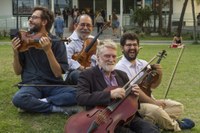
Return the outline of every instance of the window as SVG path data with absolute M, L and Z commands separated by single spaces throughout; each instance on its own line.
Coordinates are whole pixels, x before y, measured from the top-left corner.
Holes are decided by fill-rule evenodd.
M 66 9 L 70 10 L 72 7 L 72 0 L 54 0 L 54 11 L 57 12 L 61 12 L 65 9 Z
M 51 9 L 51 0 L 36 0 L 36 4 L 39 6 L 43 6 L 49 8 L 47 9 Z
M 19 15 L 31 15 L 32 10 L 34 6 L 34 1 L 33 0 L 13 0 L 12 2 L 13 10 L 13 14 L 14 16 L 18 14 Z M 18 3 L 16 2 L 18 1 Z
M 137 6 L 141 6 L 141 2 L 143 1 L 139 0 L 135 1 L 136 0 L 123 0 L 123 13 L 126 14 L 130 14 Z M 116 12 L 118 15 L 120 12 L 120 0 L 112 0 L 112 12 Z
M 112 0 L 112 12 L 116 12 L 114 13 L 118 14 L 120 13 L 120 0 Z

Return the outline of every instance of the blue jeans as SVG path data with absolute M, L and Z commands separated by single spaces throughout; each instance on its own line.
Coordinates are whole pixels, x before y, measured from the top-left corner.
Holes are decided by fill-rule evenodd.
M 78 79 L 81 72 L 80 70 L 73 70 L 73 71 L 69 73 L 67 80 L 69 80 L 67 82 L 72 85 L 76 85 L 78 83 Z
M 152 123 L 147 121 L 143 119 L 139 116 L 136 114 L 132 121 L 131 121 L 129 126 L 130 126 L 129 128 L 133 131 L 137 133 L 160 133 L 160 131 L 158 127 Z
M 71 86 L 61 86 L 57 85 L 59 86 L 53 86 L 31 87 L 21 87 L 17 93 L 14 96 L 12 101 L 15 106 L 27 111 L 32 112 L 48 113 L 53 111 L 52 110 L 53 106 L 68 106 L 75 105 L 76 103 L 76 98 L 75 100 L 76 93 L 76 89 Z M 40 101 L 41 98 L 46 98 L 48 102 L 48 103 Z

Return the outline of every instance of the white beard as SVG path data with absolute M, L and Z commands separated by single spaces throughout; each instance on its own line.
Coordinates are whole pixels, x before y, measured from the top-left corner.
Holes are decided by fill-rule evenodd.
M 109 72 L 113 71 L 115 66 L 115 63 L 109 63 L 111 62 L 103 63 L 105 62 L 101 61 L 101 58 L 99 61 L 99 65 L 102 69 L 103 68 L 104 71 Z

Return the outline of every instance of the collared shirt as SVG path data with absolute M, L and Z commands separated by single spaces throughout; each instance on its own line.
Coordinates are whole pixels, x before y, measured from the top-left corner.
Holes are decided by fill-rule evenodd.
M 102 69 L 102 68 L 99 67 L 99 68 L 101 71 L 103 75 L 104 79 L 105 80 L 108 87 L 113 86 L 118 86 L 117 79 L 116 81 L 115 75 L 113 71 L 111 72 L 110 77 L 106 76 Z
M 122 60 L 119 60 L 115 67 L 115 69 L 116 69 L 126 72 L 130 80 L 136 76 L 136 75 L 149 63 L 144 60 L 140 59 L 136 59 L 134 64 L 133 64 L 129 61 L 123 56 L 121 59 Z M 144 73 L 145 72 L 141 72 L 132 82 L 133 83 L 135 83 Z
M 79 62 L 73 59 L 72 60 L 72 56 L 76 53 L 80 53 L 83 48 L 84 41 L 80 39 L 76 31 L 74 31 L 72 35 L 69 37 L 71 41 L 69 44 L 65 44 L 66 46 L 68 61 L 70 70 L 71 69 L 77 69 L 81 66 Z M 91 38 L 95 38 L 94 37 L 90 35 L 89 37 Z

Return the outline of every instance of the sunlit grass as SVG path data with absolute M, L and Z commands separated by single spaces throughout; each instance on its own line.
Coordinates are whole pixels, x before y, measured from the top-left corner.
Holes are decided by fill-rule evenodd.
M 12 97 L 18 88 L 12 86 L 20 81 L 20 77 L 15 75 L 12 68 L 12 51 L 10 45 L 0 45 L 0 121 L 0 132 L 5 133 L 62 133 L 64 129 L 64 126 L 67 120 L 66 116 L 62 114 L 48 114 L 50 115 L 33 113 L 32 114 L 26 113 L 19 113 L 17 109 L 12 105 L 11 101 Z M 168 94 L 167 98 L 173 99 L 179 101 L 183 103 L 185 107 L 185 111 L 182 117 L 187 117 L 192 119 L 196 122 L 196 127 L 190 131 L 181 131 L 187 133 L 200 133 L 200 114 L 199 112 L 200 108 L 199 104 L 200 100 L 200 65 L 200 45 L 187 45 L 184 51 L 173 80 Z M 162 60 L 161 63 L 163 70 L 163 79 L 161 84 L 153 93 L 155 97 L 159 98 L 163 98 L 172 74 L 177 59 L 179 55 L 180 49 L 171 49 L 166 45 L 158 45 L 152 46 L 148 45 L 144 45 L 142 50 L 140 52 L 139 57 L 148 61 L 161 50 L 166 49 L 168 56 Z

